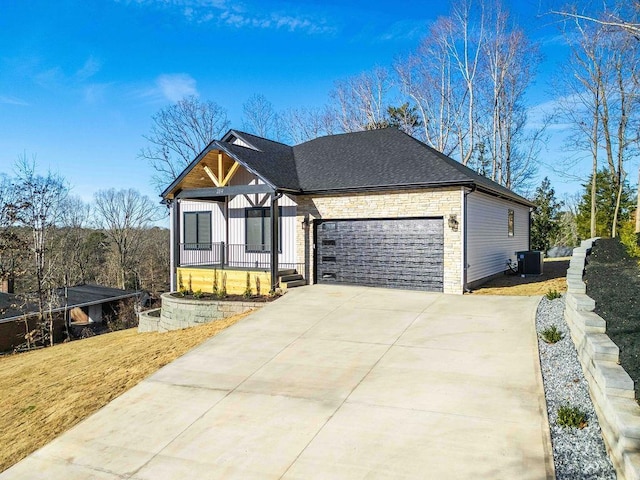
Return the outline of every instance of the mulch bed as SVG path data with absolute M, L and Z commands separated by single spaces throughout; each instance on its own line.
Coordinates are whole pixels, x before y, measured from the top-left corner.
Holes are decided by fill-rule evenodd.
M 616 239 L 601 239 L 596 242 L 588 259 L 585 277 L 588 295 L 595 300 L 596 304 L 595 312 L 606 321 L 606 332 L 611 339 L 620 349 L 620 363 L 634 381 L 635 385 L 636 399 L 640 399 L 640 270 L 637 259 L 629 257 L 624 246 Z
M 265 303 L 275 301 L 280 295 L 266 296 L 268 295 L 254 295 L 247 297 L 243 295 L 233 294 L 229 294 L 223 297 L 211 294 L 212 293 L 204 293 L 201 295 L 194 296 L 193 294 L 181 294 L 174 292 L 171 295 L 177 298 L 181 298 L 197 300 L 214 300 L 238 302 L 248 302 Z

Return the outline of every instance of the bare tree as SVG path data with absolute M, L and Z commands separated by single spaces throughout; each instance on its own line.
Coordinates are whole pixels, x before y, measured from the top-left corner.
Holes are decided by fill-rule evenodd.
M 583 13 L 575 6 L 566 10 L 551 10 L 551 13 L 576 20 L 582 20 L 595 23 L 603 27 L 616 30 L 620 30 L 629 34 L 636 38 L 636 40 L 640 39 L 640 23 L 635 16 L 640 12 L 640 1 L 634 0 L 630 2 L 626 1 L 621 1 L 614 3 L 610 8 L 604 1 L 604 10 L 598 15 Z
M 11 179 L 6 174 L 0 174 L 0 281 L 13 279 L 20 260 L 24 254 L 25 244 L 16 231 L 16 227 L 18 219 L 17 214 L 20 208 L 16 195 L 17 191 Z
M 150 133 L 143 137 L 148 141 L 149 145 L 141 150 L 138 157 L 149 162 L 155 171 L 151 181 L 160 191 L 169 185 L 195 158 L 211 141 L 220 137 L 229 127 L 226 110 L 213 101 L 201 101 L 194 96 L 184 98 L 175 104 L 162 109 L 152 117 L 152 125 Z
M 109 189 L 99 191 L 94 195 L 95 203 L 96 225 L 104 230 L 105 234 L 113 244 L 115 250 L 118 275 L 118 286 L 123 289 L 128 287 L 129 275 L 134 272 L 146 237 L 146 231 L 152 223 L 160 218 L 160 209 L 149 198 L 132 189 L 122 190 Z
M 488 82 L 478 82 L 480 87 L 486 90 L 481 91 L 480 118 L 478 128 L 490 153 L 491 161 L 491 179 L 509 188 L 521 186 L 532 174 L 535 168 L 534 162 L 539 152 L 546 125 L 538 128 L 528 128 L 524 97 L 526 90 L 530 85 L 540 58 L 536 44 L 531 43 L 521 28 L 513 23 L 507 11 L 503 9 L 497 1 L 486 16 L 487 27 L 483 47 L 484 70 L 488 78 Z
M 342 132 L 354 132 L 379 127 L 385 124 L 387 108 L 389 104 L 388 94 L 392 86 L 391 77 L 386 69 L 379 67 L 370 72 L 368 72 L 336 82 L 333 90 L 330 95 L 332 102 L 332 107 Z
M 291 108 L 280 113 L 278 117 L 282 134 L 282 140 L 294 144 L 301 143 L 325 135 L 332 135 L 340 131 L 335 113 L 329 107 L 321 108 L 302 108 Z
M 523 97 L 532 81 L 539 58 L 536 47 L 510 17 L 499 1 L 486 0 L 478 2 L 467 0 L 454 5 L 449 16 L 439 18 L 431 27 L 428 34 L 415 52 L 395 65 L 400 89 L 410 100 L 420 117 L 422 128 L 414 130 L 428 144 L 509 188 L 521 188 L 535 171 L 535 161 L 544 138 L 544 128 L 529 129 Z
M 275 139 L 277 138 L 278 117 L 271 102 L 269 102 L 265 96 L 261 94 L 254 94 L 242 105 L 243 111 L 243 127 L 247 132 L 261 137 Z
M 593 237 L 596 233 L 596 185 L 600 157 L 604 156 L 612 184 L 617 191 L 616 205 L 612 208 L 613 214 L 611 236 L 617 236 L 617 219 L 624 182 L 626 175 L 625 162 L 637 152 L 640 115 L 640 85 L 638 81 L 638 70 L 640 59 L 637 48 L 633 48 L 631 37 L 619 31 L 613 31 L 599 24 L 586 22 L 574 17 L 566 37 L 572 48 L 572 56 L 561 80 L 563 96 L 558 104 L 561 117 L 573 125 L 574 132 L 570 139 L 575 150 L 589 150 L 592 161 L 591 176 L 591 214 L 590 230 Z
M 39 318 L 42 330 L 42 339 L 54 345 L 52 322 L 45 321 L 46 307 L 51 302 L 50 293 L 52 289 L 50 270 L 47 263 L 47 257 L 48 237 L 51 229 L 59 220 L 62 206 L 67 196 L 68 190 L 67 184 L 62 177 L 49 171 L 44 177 L 36 173 L 36 167 L 35 156 L 30 161 L 24 153 L 19 159 L 16 166 L 15 188 L 19 207 L 16 213 L 18 223 L 31 231 L 31 255 L 34 272 Z

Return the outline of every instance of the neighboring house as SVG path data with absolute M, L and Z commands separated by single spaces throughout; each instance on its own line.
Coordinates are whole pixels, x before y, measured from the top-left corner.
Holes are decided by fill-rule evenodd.
M 458 293 L 506 270 L 508 261 L 515 262 L 517 251 L 528 250 L 531 202 L 468 168 L 397 129 L 389 128 L 319 137 L 294 147 L 231 129 L 221 140 L 211 142 L 161 195 L 171 210 L 171 287 L 211 290 L 215 276 L 225 274 L 232 288 L 240 292 L 245 288 L 247 274 L 260 277 L 265 290 L 277 284 L 279 270 L 298 271 L 307 283 L 340 283 Z M 284 284 L 297 277 L 285 276 L 281 280 Z
M 54 317 L 54 339 L 60 338 L 65 326 L 65 319 L 72 325 L 83 325 L 102 322 L 105 316 L 115 314 L 118 302 L 127 299 L 137 297 L 141 292 L 125 290 L 90 284 L 69 287 L 56 289 L 50 310 Z M 33 330 L 36 326 L 38 314 L 38 305 L 32 295 L 22 295 L 4 292 L 0 292 L 0 351 L 6 351 L 24 343 L 24 336 L 27 330 Z M 25 319 L 29 325 L 25 327 Z

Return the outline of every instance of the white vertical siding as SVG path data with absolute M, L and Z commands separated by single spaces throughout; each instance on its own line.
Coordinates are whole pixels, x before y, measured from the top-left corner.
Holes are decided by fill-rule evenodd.
M 246 239 L 245 230 L 245 209 L 251 207 L 270 207 L 270 194 L 252 194 L 250 195 L 239 195 L 229 198 L 228 209 L 228 233 L 224 214 L 225 204 L 216 202 L 189 201 L 185 200 L 181 202 L 180 237 L 180 243 L 184 243 L 184 235 L 183 216 L 185 212 L 198 212 L 207 211 L 211 212 L 212 226 L 212 243 L 225 242 L 232 246 L 231 250 L 238 254 L 244 254 L 244 247 Z M 296 236 L 297 232 L 296 211 L 296 203 L 293 197 L 285 195 L 277 202 L 282 209 L 281 233 L 282 249 L 279 259 L 282 264 L 297 263 L 296 256 Z M 255 176 L 240 167 L 228 185 L 253 185 L 262 183 Z M 248 253 L 242 261 L 265 263 L 270 262 L 270 255 L 266 253 Z M 182 262 L 190 262 L 190 256 L 202 255 L 202 253 L 185 251 L 182 257 Z
M 466 214 L 467 226 L 467 282 L 472 282 L 506 270 L 506 260 L 516 261 L 515 251 L 529 250 L 529 208 L 509 201 L 474 191 L 467 196 L 467 209 Z M 514 210 L 514 236 L 508 236 L 508 209 Z

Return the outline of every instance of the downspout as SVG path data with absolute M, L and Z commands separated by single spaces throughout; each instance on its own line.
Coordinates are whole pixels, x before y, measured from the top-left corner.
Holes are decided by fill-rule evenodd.
M 472 291 L 468 287 L 468 256 L 467 252 L 468 236 L 468 201 L 467 199 L 468 195 L 476 191 L 476 186 L 474 183 L 470 190 L 466 191 L 463 190 L 463 234 L 463 293 L 469 293 Z
M 274 292 L 279 285 L 278 273 L 279 267 L 278 257 L 279 253 L 279 239 L 280 235 L 279 228 L 279 215 L 278 200 L 283 197 L 283 193 L 275 191 L 271 196 L 270 212 L 271 220 L 271 259 L 270 263 L 271 285 L 271 291 Z

